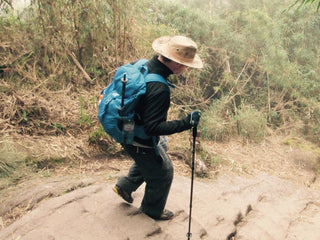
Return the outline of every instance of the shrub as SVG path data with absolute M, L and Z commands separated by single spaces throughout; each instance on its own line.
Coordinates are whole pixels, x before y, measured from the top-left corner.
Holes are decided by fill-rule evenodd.
M 233 135 L 234 131 L 234 124 L 231 119 L 231 111 L 227 108 L 228 103 L 224 100 L 216 100 L 210 105 L 209 109 L 202 114 L 201 119 L 200 126 L 201 134 L 204 139 L 211 139 L 217 141 L 222 141 L 229 140 L 232 135 Z
M 238 134 L 242 137 L 251 141 L 258 142 L 262 140 L 265 134 L 265 131 L 267 122 L 266 118 L 262 113 L 251 106 L 250 105 L 248 106 L 244 106 L 241 108 L 237 110 L 237 114 L 234 116 L 234 120 L 236 123 Z

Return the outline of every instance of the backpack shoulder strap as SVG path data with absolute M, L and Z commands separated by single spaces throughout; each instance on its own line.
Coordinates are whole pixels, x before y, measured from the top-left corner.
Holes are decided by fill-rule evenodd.
M 168 82 L 165 78 L 158 74 L 153 73 L 149 73 L 149 72 L 148 68 L 146 64 L 149 61 L 146 59 L 141 59 L 134 63 L 135 67 L 136 65 L 142 74 L 143 74 L 146 81 L 146 83 L 151 82 L 160 82 L 165 84 L 170 87 L 174 88 L 176 87 L 175 85 Z
M 174 84 L 170 83 L 164 79 L 161 75 L 153 73 L 149 73 L 151 74 L 147 74 L 146 78 L 145 76 L 146 82 L 146 83 L 151 82 L 160 82 L 165 84 L 170 87 L 175 88 L 176 86 Z

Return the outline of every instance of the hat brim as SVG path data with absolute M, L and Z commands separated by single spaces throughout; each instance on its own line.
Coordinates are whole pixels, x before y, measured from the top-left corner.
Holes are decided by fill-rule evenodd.
M 154 50 L 156 52 L 171 60 L 186 66 L 193 68 L 203 68 L 203 63 L 201 59 L 198 54 L 195 54 L 195 55 L 192 61 L 184 61 L 181 59 L 179 59 L 172 55 L 166 48 L 167 44 L 172 37 L 168 36 L 164 36 L 154 40 L 152 44 L 152 47 Z

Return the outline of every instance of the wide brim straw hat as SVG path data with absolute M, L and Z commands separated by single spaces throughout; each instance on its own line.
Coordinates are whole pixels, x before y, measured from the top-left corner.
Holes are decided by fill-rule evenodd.
M 158 53 L 163 56 L 171 60 L 186 66 L 193 68 L 203 68 L 203 63 L 201 59 L 197 53 L 197 44 L 191 39 L 184 36 L 164 36 L 154 40 L 152 44 L 152 48 Z

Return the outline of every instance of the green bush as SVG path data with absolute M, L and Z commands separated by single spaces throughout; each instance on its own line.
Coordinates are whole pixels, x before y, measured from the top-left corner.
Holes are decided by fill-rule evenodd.
M 27 156 L 24 152 L 20 152 L 18 148 L 14 144 L 13 140 L 5 136 L 1 139 L 0 146 L 0 190 L 7 187 L 17 183 L 25 177 L 30 170 L 26 165 L 25 161 Z
M 237 114 L 234 117 L 234 122 L 235 120 L 237 126 L 238 134 L 245 139 L 247 139 L 250 141 L 257 142 L 261 141 L 264 137 L 265 135 L 265 131 L 267 122 L 266 118 L 261 112 L 257 110 L 253 107 L 249 105 L 250 106 L 244 106 L 241 108 L 237 110 Z
M 245 105 L 236 109 L 235 113 L 232 108 L 234 107 L 228 99 L 229 98 L 223 98 L 222 100 L 218 100 L 214 101 L 207 111 L 204 112 L 201 117 L 201 122 L 200 126 L 202 135 L 203 138 L 218 141 L 223 141 L 228 140 L 234 136 L 239 136 L 247 140 L 254 142 L 258 142 L 264 139 L 267 122 L 266 116 L 262 113 L 250 105 Z
M 231 120 L 232 118 L 231 111 L 230 113 L 228 106 L 227 108 L 228 102 L 227 104 L 224 98 L 223 100 L 217 100 L 213 102 L 209 109 L 202 113 L 200 125 L 201 135 L 205 139 L 210 139 L 216 141 L 225 141 L 230 139 L 234 133 L 235 126 L 233 121 Z

